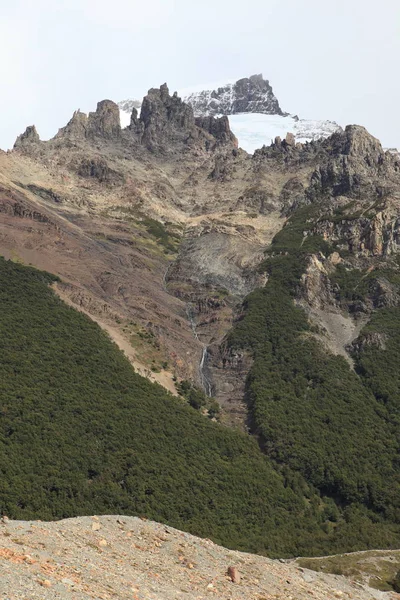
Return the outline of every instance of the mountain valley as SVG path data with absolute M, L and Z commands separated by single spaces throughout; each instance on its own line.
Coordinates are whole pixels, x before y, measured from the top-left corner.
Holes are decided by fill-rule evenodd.
M 0 253 L 2 346 L 1 441 L 4 459 L 0 511 L 13 519 L 61 519 L 93 514 L 141 515 L 207 538 L 232 549 L 278 557 L 308 556 L 400 546 L 399 390 L 400 330 L 400 160 L 396 153 L 386 151 L 362 126 L 352 125 L 297 139 L 293 130 L 248 154 L 230 127 L 239 112 L 295 121 L 281 109 L 268 83 L 266 109 L 257 95 L 243 106 L 244 94 L 229 104 L 235 85 L 215 96 L 202 94 L 183 101 L 165 85 L 149 90 L 138 110 L 133 104 L 128 126 L 121 128 L 120 105 L 103 99 L 89 115 L 77 111 L 52 140 L 42 141 L 33 125 L 19 136 L 12 151 L 0 153 Z

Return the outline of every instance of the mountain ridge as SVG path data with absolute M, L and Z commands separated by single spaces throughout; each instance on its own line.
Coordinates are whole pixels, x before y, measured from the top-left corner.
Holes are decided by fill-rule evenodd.
M 258 74 L 224 85 L 220 85 L 216 88 L 193 92 L 184 91 L 183 100 L 192 107 L 195 118 L 219 117 L 224 116 L 229 118 L 230 125 L 242 148 L 251 153 L 265 145 L 269 145 L 277 136 L 284 137 L 289 133 L 293 133 L 297 141 L 303 143 L 325 138 L 341 128 L 336 122 L 330 121 L 303 119 L 282 110 L 269 82 L 263 78 L 262 74 Z M 120 110 L 121 122 L 124 126 L 128 126 L 133 108 L 140 109 L 141 103 L 136 100 L 126 100 L 118 103 Z

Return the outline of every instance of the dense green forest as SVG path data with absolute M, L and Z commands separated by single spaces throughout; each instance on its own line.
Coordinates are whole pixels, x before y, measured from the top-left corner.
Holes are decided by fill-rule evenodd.
M 336 528 L 344 518 L 352 521 L 350 538 L 363 540 L 367 521 L 374 524 L 370 546 L 382 544 L 388 524 L 392 523 L 397 533 L 386 542 L 399 545 L 400 541 L 399 531 L 400 513 L 399 416 L 400 310 L 396 307 L 377 311 L 362 332 L 361 338 L 372 331 L 384 335 L 386 351 L 374 344 L 367 345 L 354 355 L 355 372 L 343 358 L 328 354 L 315 338 L 304 311 L 294 303 L 301 275 L 305 271 L 307 256 L 310 252 L 321 251 L 328 254 L 335 249 L 316 236 L 302 236 L 316 207 L 306 207 L 296 212 L 285 227 L 275 238 L 262 266 L 269 276 L 267 287 L 254 291 L 245 301 L 244 314 L 230 335 L 229 344 L 233 347 L 250 349 L 255 360 L 247 381 L 247 399 L 254 432 L 258 434 L 263 449 L 276 465 L 277 469 L 291 478 L 294 471 L 317 489 L 328 506 L 334 506 L 335 520 L 329 527 Z M 372 276 L 356 287 L 361 280 L 360 273 L 339 267 L 336 275 L 344 302 L 362 300 L 374 281 Z
M 308 554 L 327 551 L 332 544 L 325 524 L 333 518 L 331 511 L 321 506 L 319 497 L 310 486 L 289 485 L 284 476 L 274 470 L 269 459 L 261 453 L 256 440 L 209 421 L 188 405 L 186 400 L 173 397 L 162 388 L 137 375 L 123 355 L 96 324 L 58 299 L 49 286 L 54 279 L 51 275 L 1 259 L 0 264 L 0 425 L 0 511 L 15 519 L 52 519 L 87 514 L 117 513 L 146 516 L 213 539 L 230 547 L 279 555 Z M 336 543 L 348 546 L 345 522 Z
M 256 358 L 249 380 L 249 401 L 258 438 L 266 453 L 261 452 L 256 439 L 207 420 L 183 398 L 175 398 L 160 387 L 137 375 L 121 352 L 95 323 L 66 305 L 51 291 L 52 275 L 0 259 L 0 512 L 19 519 L 54 519 L 86 514 L 119 514 L 142 515 L 212 539 L 229 547 L 279 556 L 324 554 L 338 551 L 398 545 L 400 539 L 397 515 L 398 481 L 394 458 L 397 448 L 387 406 L 364 387 L 341 359 L 322 356 L 314 340 L 307 338 L 308 326 L 303 313 L 293 305 L 290 291 L 302 267 L 288 255 L 269 257 L 264 268 L 270 269 L 270 285 L 247 298 L 245 315 L 232 334 L 231 343 L 252 348 Z M 359 359 L 360 368 L 365 368 L 366 355 Z M 371 375 L 371 387 L 379 385 Z

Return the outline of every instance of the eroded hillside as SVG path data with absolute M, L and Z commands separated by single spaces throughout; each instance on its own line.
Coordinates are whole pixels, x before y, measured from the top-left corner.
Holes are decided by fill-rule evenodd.
M 284 222 L 279 195 L 288 178 L 284 173 L 277 179 L 257 169 L 249 155 L 238 150 L 226 118 L 195 120 L 191 109 L 163 87 L 159 90 L 151 90 L 145 99 L 140 120 L 134 111 L 130 128 L 121 131 L 117 107 L 110 101 L 100 102 L 96 112 L 87 116 L 77 112 L 50 142 L 41 142 L 34 128 L 30 127 L 17 141 L 14 152 L 0 154 L 2 218 L 1 252 L 6 256 L 57 273 L 62 280 L 61 292 L 75 304 L 132 344 L 137 368 L 171 387 L 171 375 L 199 381 L 198 369 L 204 344 L 221 340 L 231 325 L 233 312 L 239 300 L 263 280 L 254 273 L 254 267 L 261 261 L 263 251 Z M 193 334 L 187 310 L 192 311 L 199 324 L 199 342 Z M 201 306 L 207 308 L 208 327 L 204 326 Z
M 250 155 L 238 149 L 227 118 L 194 118 L 193 111 L 165 86 L 148 91 L 140 115 L 133 109 L 130 127 L 120 130 L 118 106 L 110 101 L 100 102 L 95 113 L 76 113 L 51 141 L 41 142 L 33 126 L 18 138 L 14 151 L 0 154 L 0 252 L 8 258 L 45 269 L 61 277 L 55 287 L 61 297 L 93 318 L 116 340 L 139 371 L 175 393 L 177 389 L 195 407 L 214 419 L 218 411 L 215 404 L 205 406 L 191 383 L 201 386 L 223 406 L 220 421 L 253 434 L 283 488 L 294 492 L 301 530 L 295 544 L 283 542 L 289 554 L 299 548 L 318 551 L 398 546 L 400 472 L 398 466 L 400 324 L 399 230 L 400 164 L 396 156 L 388 152 L 362 127 L 350 126 L 321 141 L 298 145 L 291 134 Z M 314 530 L 307 539 L 307 526 Z
M 52 141 L 42 143 L 33 126 L 17 139 L 14 152 L 0 154 L 0 173 L 2 189 L 2 233 L 0 250 L 4 255 L 57 273 L 62 279 L 62 294 L 106 326 L 117 340 L 132 346 L 132 360 L 139 370 L 173 390 L 172 376 L 200 381 L 199 366 L 204 346 L 218 346 L 228 331 L 241 300 L 253 289 L 265 283 L 265 278 L 255 272 L 264 252 L 294 207 L 312 201 L 319 169 L 339 169 L 349 133 L 336 135 L 336 148 L 322 142 L 295 146 L 292 136 L 251 157 L 237 148 L 226 117 L 195 119 L 191 108 L 162 86 L 159 90 L 151 90 L 144 100 L 140 117 L 134 108 L 130 127 L 120 130 L 118 109 L 114 103 L 104 100 L 89 117 L 78 111 Z M 220 381 L 218 369 L 215 373 L 214 392 L 225 405 L 239 382 L 234 375 L 232 384 Z M 195 337 L 188 313 L 192 314 L 198 329 Z M 329 206 L 331 211 L 344 202 L 340 197 Z M 329 219 L 325 226 L 327 235 L 338 236 L 337 232 L 329 232 Z M 361 148 L 352 153 L 364 160 Z

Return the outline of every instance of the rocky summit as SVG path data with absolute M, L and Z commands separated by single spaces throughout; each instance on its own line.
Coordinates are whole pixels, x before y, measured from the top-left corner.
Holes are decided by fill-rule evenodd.
M 256 74 L 216 88 L 212 90 L 207 90 L 185 93 L 185 101 L 193 107 L 195 115 L 199 117 L 229 115 L 231 126 L 239 140 L 240 146 L 251 153 L 264 144 L 268 145 L 278 135 L 283 137 L 288 133 L 293 133 L 297 141 L 303 142 L 326 138 L 336 131 L 341 130 L 340 126 L 332 121 L 301 119 L 296 115 L 292 115 L 282 110 L 278 101 L 268 80 L 264 79 L 262 74 Z
M 249 77 L 240 79 L 233 83 L 229 83 L 214 90 L 206 90 L 189 94 L 185 97 L 185 101 L 192 106 L 195 116 L 233 115 L 239 113 L 258 113 L 272 115 L 286 116 L 289 114 L 283 112 L 268 80 L 265 80 L 261 74 L 256 74 Z

